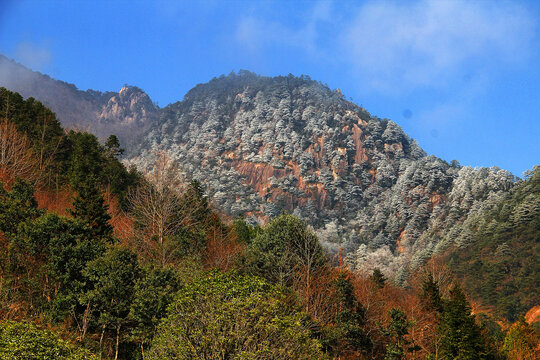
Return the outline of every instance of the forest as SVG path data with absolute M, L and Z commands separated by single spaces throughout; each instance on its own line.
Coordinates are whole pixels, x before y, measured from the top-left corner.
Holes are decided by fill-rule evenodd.
M 394 217 L 396 229 L 392 230 L 392 214 L 356 237 L 359 248 L 330 251 L 313 227 L 317 220 L 306 220 L 305 210 L 287 213 L 286 206 L 275 209 L 264 225 L 242 216 L 243 211 L 222 212 L 197 178 L 189 175 L 173 153 L 157 146 L 140 171 L 121 161 L 124 150 L 114 134 L 102 141 L 90 133 L 63 129 L 54 113 L 37 101 L 0 88 L 0 355 L 1 359 L 535 359 L 539 357 L 539 325 L 527 312 L 538 304 L 538 247 L 540 230 L 540 166 L 533 169 L 517 183 L 501 170 L 485 170 L 484 174 L 424 155 L 391 123 L 365 118 L 370 131 L 406 145 L 392 148 L 403 164 L 399 180 L 389 168 L 386 176 L 376 177 L 380 191 L 397 186 L 408 190 L 418 188 L 427 174 L 419 164 L 431 169 L 427 184 L 457 204 L 438 209 L 425 207 L 425 190 L 407 204 L 389 196 L 384 203 L 374 200 L 376 192 L 366 184 L 364 201 L 388 209 L 394 204 L 415 212 L 406 218 Z M 381 237 L 407 225 L 412 231 L 416 221 L 431 230 L 413 235 L 430 253 L 415 252 L 417 265 L 405 273 L 406 280 L 392 279 L 377 267 L 361 272 L 362 249 L 389 246 Z M 238 186 L 238 193 L 228 191 L 222 198 L 255 203 L 259 201 Z M 185 106 L 206 87 L 199 87 L 170 109 Z M 400 166 L 379 156 L 382 166 Z M 330 173 L 329 186 L 338 179 Z M 305 159 L 307 177 L 311 159 Z M 202 137 L 193 136 L 192 141 L 207 141 Z M 270 152 L 267 161 L 277 161 Z

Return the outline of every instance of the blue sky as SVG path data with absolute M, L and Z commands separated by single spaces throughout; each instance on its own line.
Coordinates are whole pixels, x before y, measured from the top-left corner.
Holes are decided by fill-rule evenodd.
M 189 89 L 218 75 L 245 69 L 264 75 L 306 74 L 341 91 L 376 116 L 393 119 L 429 153 L 447 160 L 457 159 L 465 166 L 500 166 L 518 175 L 540 163 L 540 1 L 427 1 L 158 1 L 54 1 L 0 0 L 0 52 L 31 68 L 76 85 L 81 89 L 118 90 L 124 83 L 139 86 L 162 106 L 181 99 Z

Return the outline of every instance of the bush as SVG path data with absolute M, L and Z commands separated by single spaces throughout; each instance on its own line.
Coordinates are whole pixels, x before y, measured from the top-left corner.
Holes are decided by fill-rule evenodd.
M 96 359 L 98 358 L 81 348 L 78 348 L 66 341 L 59 338 L 57 334 L 47 330 L 41 330 L 32 324 L 27 324 L 8 321 L 0 322 L 0 358 L 8 360 L 39 360 L 75 360 Z

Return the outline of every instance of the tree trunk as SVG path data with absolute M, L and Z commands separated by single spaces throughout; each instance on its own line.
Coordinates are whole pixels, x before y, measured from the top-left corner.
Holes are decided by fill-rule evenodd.
M 117 360 L 118 356 L 119 340 L 119 336 L 121 325 L 119 324 L 117 325 L 116 334 L 116 343 L 115 356 L 115 360 Z
M 102 359 L 103 340 L 106 327 L 106 325 L 103 325 L 103 326 L 100 339 L 100 360 Z

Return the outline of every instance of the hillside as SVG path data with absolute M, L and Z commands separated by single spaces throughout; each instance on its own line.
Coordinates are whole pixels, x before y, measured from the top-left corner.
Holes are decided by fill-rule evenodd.
M 163 108 L 159 121 L 155 122 L 139 146 L 132 151 L 132 162 L 144 170 L 156 149 L 167 151 L 180 163 L 185 174 L 202 182 L 216 207 L 230 216 L 246 216 L 251 222 L 264 221 L 286 211 L 303 219 L 317 230 L 320 240 L 330 253 L 337 253 L 341 248 L 354 269 L 368 272 L 379 266 L 389 277 L 405 280 L 409 266 L 416 267 L 442 248 L 441 239 L 445 239 L 447 229 L 466 219 L 469 213 L 478 211 L 514 186 L 515 179 L 509 172 L 498 169 L 474 169 L 429 156 L 392 121 L 372 116 L 364 109 L 346 100 L 339 90 L 334 91 L 308 77 L 262 77 L 245 71 L 214 79 L 189 91 L 183 100 Z
M 509 359 L 534 358 L 539 337 L 534 326 L 520 319 L 507 329 L 500 315 L 481 309 L 490 304 L 489 292 L 496 290 L 495 307 L 506 303 L 517 304 L 516 312 L 500 314 L 512 318 L 528 305 L 536 303 L 537 269 L 534 259 L 538 241 L 538 167 L 509 190 L 472 208 L 464 222 L 456 221 L 450 232 L 455 234 L 438 242 L 451 267 L 471 289 L 469 269 L 486 282 L 479 290 L 473 287 L 473 298 L 487 290 L 489 298 L 474 302 L 474 312 L 459 284 L 443 278 L 444 268 L 425 267 L 407 288 L 392 285 L 379 270 L 368 276 L 330 263 L 315 233 L 298 217 L 281 213 L 263 226 L 251 226 L 241 219 L 225 222 L 210 205 L 199 182 L 178 177 L 177 165 L 167 153 L 160 153 L 145 174 L 129 170 L 117 159 L 122 152 L 116 137 L 111 135 L 102 146 L 93 134 L 64 130 L 53 113 L 39 102 L 0 87 L 0 150 L 0 265 L 0 358 L 80 359 L 98 358 L 115 359 L 220 357 L 266 359 L 415 359 L 448 358 Z M 457 176 L 463 192 L 478 190 L 486 173 L 459 169 Z M 515 249 L 517 257 L 509 255 L 509 248 Z M 501 294 L 492 285 L 506 289 Z
M 126 150 L 126 161 L 144 171 L 150 170 L 159 151 L 165 152 L 175 160 L 186 178 L 200 181 L 214 207 L 230 217 L 244 216 L 250 224 L 264 223 L 285 211 L 300 218 L 313 227 L 326 251 L 333 258 L 339 251 L 352 270 L 367 274 L 379 267 L 388 278 L 405 285 L 409 276 L 433 256 L 446 256 L 457 248 L 456 254 L 477 242 L 476 229 L 470 226 L 505 201 L 516 185 L 516 178 L 507 171 L 496 168 L 464 168 L 455 160 L 450 163 L 433 156 L 429 156 L 391 120 L 378 118 L 345 98 L 339 89 L 333 90 L 307 76 L 264 77 L 245 71 L 215 78 L 190 90 L 182 100 L 162 108 L 156 107 L 145 93 L 135 87 L 125 87 L 118 93 L 83 92 L 70 85 L 31 71 L 4 58 L 0 58 L 3 63 L 0 82 L 48 104 L 65 127 L 88 128 L 103 137 L 116 132 Z M 499 310 L 512 320 L 538 300 L 522 298 L 513 303 L 511 311 Z M 474 289 L 475 294 L 498 308 L 506 307 L 490 300 L 490 293 Z M 459 271 L 463 277 L 469 268 L 460 264 Z M 511 294 L 521 294 L 515 288 Z

